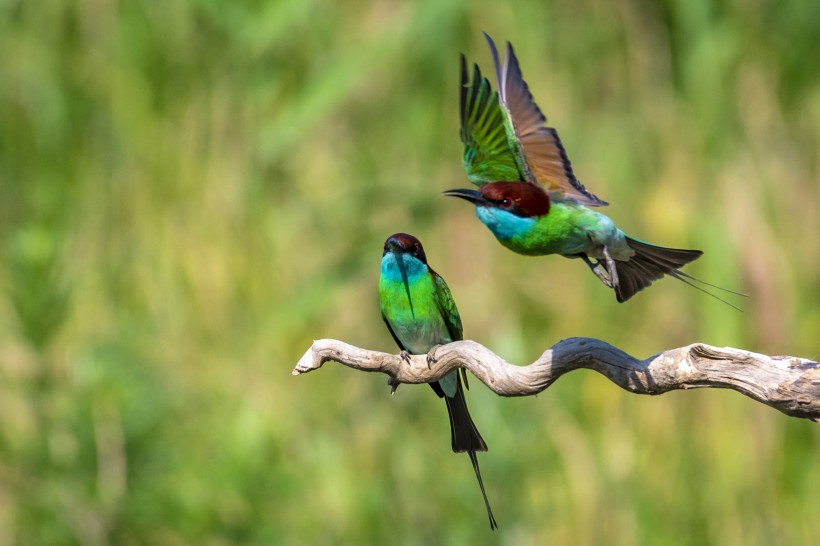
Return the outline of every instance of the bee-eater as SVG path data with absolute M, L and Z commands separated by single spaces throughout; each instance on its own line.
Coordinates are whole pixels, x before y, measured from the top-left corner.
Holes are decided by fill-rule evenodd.
M 443 278 L 428 266 L 425 253 L 419 240 L 409 234 L 397 233 L 387 239 L 384 245 L 379 284 L 379 298 L 381 315 L 395 341 L 401 350 L 403 358 L 407 359 L 409 354 L 428 354 L 428 363 L 433 362 L 430 352 L 436 346 L 463 339 L 461 319 L 449 289 Z M 484 487 L 479 468 L 476 452 L 487 451 L 487 446 L 474 424 L 467 408 L 460 376 L 456 369 L 440 380 L 429 384 L 437 395 L 444 398 L 448 410 L 451 429 L 452 448 L 455 453 L 468 452 L 484 499 L 492 530 L 497 527 Z
M 695 278 L 678 269 L 701 256 L 701 251 L 660 247 L 629 237 L 607 216 L 589 208 L 608 205 L 584 187 L 575 176 L 568 156 L 555 129 L 545 125 L 546 119 L 530 94 L 511 44 L 507 43 L 506 57 L 502 65 L 493 40 L 485 34 L 494 60 L 498 91 L 493 93 L 491 85 L 475 64 L 470 82 L 465 57 L 461 55 L 461 84 L 460 95 L 461 139 L 464 145 L 463 162 L 468 178 L 480 189 L 456 189 L 445 191 L 445 195 L 463 198 L 475 205 L 477 216 L 505 247 L 524 255 L 558 254 L 570 258 L 581 258 L 607 287 L 614 289 L 618 302 L 623 302 L 665 275 L 670 275 L 688 284 Z

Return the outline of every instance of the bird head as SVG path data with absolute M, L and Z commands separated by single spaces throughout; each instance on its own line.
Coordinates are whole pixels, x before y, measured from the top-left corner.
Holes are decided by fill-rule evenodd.
M 404 233 L 396 233 L 388 238 L 385 242 L 383 256 L 388 253 L 409 255 L 414 257 L 426 265 L 427 262 L 425 252 L 419 240 L 414 236 Z
M 444 191 L 444 195 L 449 196 L 459 197 L 468 201 L 479 207 L 490 207 L 504 210 L 521 217 L 534 217 L 548 214 L 550 207 L 550 197 L 540 186 L 526 182 L 500 181 L 482 185 L 479 190 L 465 189 L 456 189 Z

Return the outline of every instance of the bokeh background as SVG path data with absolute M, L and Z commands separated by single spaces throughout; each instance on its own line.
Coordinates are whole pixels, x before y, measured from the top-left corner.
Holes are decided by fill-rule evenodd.
M 500 529 L 491 533 L 467 456 L 450 453 L 446 408 L 427 388 L 404 386 L 390 398 L 384 376 L 361 374 L 333 364 L 305 377 L 290 372 L 313 339 L 331 337 L 373 349 L 396 351 L 377 311 L 376 286 L 383 239 L 395 231 L 411 231 L 425 243 L 430 262 L 447 280 L 461 311 L 466 334 L 514 362 L 527 364 L 558 340 L 572 336 L 600 337 L 639 357 L 698 341 L 768 353 L 820 358 L 820 67 L 820 4 L 813 0 L 575 0 L 571 1 L 373 0 L 178 1 L 0 1 L 0 429 L 0 545 L 205 544 L 820 544 L 820 430 L 729 391 L 699 390 L 646 398 L 626 393 L 592 372 L 574 372 L 537 397 L 503 400 L 474 380 L 467 402 L 491 450 L 479 458 Z M 563 138 L 580 180 L 613 205 L 606 210 L 625 231 L 658 244 L 704 249 L 705 256 L 686 270 L 710 282 L 747 293 L 740 313 L 669 278 L 622 306 L 579 261 L 516 256 L 499 245 L 464 202 L 439 196 L 442 190 L 465 186 L 458 135 L 458 54 L 463 51 L 489 74 L 492 62 L 480 31 L 514 43 L 533 94 Z

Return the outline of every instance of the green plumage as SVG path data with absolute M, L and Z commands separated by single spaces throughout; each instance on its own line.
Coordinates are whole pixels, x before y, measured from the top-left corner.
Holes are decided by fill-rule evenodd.
M 485 34 L 493 57 L 498 88 L 495 93 L 476 65 L 470 80 L 465 57 L 461 61 L 460 111 L 464 169 L 469 180 L 479 187 L 479 191 L 461 189 L 449 190 L 443 193 L 467 200 L 475 205 L 477 215 L 503 245 L 517 253 L 528 255 L 560 254 L 566 257 L 582 259 L 605 285 L 615 291 L 617 300 L 623 302 L 665 274 L 685 281 L 694 278 L 677 270 L 702 255 L 700 251 L 673 249 L 649 245 L 628 237 L 607 216 L 589 208 L 608 204 L 588 191 L 575 176 L 571 163 L 556 130 L 546 125 L 546 118 L 535 102 L 524 79 L 512 46 L 508 43 L 503 64 L 493 41 Z
M 598 243 L 617 240 L 620 232 L 606 216 L 585 207 L 571 203 L 554 203 L 548 214 L 531 218 L 524 218 L 498 210 L 485 210 L 478 216 L 488 225 L 504 246 L 518 253 L 528 255 L 542 255 L 553 254 L 570 255 L 589 251 Z M 496 222 L 489 219 L 490 214 L 494 214 Z
M 402 350 L 414 354 L 425 354 L 436 346 L 462 339 L 462 322 L 451 293 L 443 278 L 426 265 L 426 257 L 419 241 L 411 235 L 399 233 L 392 236 L 385 243 L 378 289 L 381 314 L 393 338 Z M 485 502 L 492 529 L 497 526 L 485 492 L 476 455 L 476 451 L 487 451 L 487 446 L 474 424 L 467 409 L 462 382 L 457 370 L 430 384 L 437 395 L 445 399 L 450 420 L 452 448 L 454 452 L 468 452 Z
M 473 87 L 468 92 L 466 60 L 462 54 L 461 132 L 461 139 L 464 145 L 463 164 L 469 180 L 478 186 L 498 180 L 518 180 L 521 176 L 517 161 L 511 150 L 518 150 L 517 144 L 511 148 L 510 135 L 515 138 L 514 132 L 498 102 L 498 98 L 487 79 L 482 77 L 478 67 L 474 66 Z
M 414 354 L 424 354 L 436 345 L 448 343 L 462 339 L 462 326 L 459 314 L 448 287 L 440 276 L 430 274 L 428 270 L 428 274 L 408 275 L 407 285 L 399 278 L 394 278 L 389 274 L 382 274 L 379 283 L 379 294 L 380 310 L 385 321 L 388 322 L 406 350 Z

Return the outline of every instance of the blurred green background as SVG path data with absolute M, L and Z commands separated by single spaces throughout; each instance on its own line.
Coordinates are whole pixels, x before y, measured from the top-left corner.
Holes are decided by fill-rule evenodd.
M 628 394 L 592 372 L 574 372 L 537 397 L 503 400 L 474 380 L 467 402 L 491 450 L 479 458 L 500 529 L 491 533 L 467 456 L 451 454 L 445 407 L 427 388 L 404 386 L 390 398 L 384 376 L 360 374 L 334 364 L 308 376 L 292 377 L 290 371 L 313 339 L 332 337 L 373 349 L 396 351 L 377 310 L 376 285 L 383 240 L 394 231 L 411 231 L 423 241 L 431 264 L 447 279 L 462 314 L 466 336 L 523 365 L 565 336 L 596 336 L 640 357 L 697 341 L 811 358 L 820 357 L 820 68 L 820 5 L 816 1 L 680 0 L 481 1 L 279 0 L 272 2 L 49 0 L 0 2 L 0 465 L 0 545 L 400 543 L 404 544 L 820 544 L 820 429 L 728 391 L 698 390 L 649 398 Z M 579 261 L 517 256 L 500 246 L 465 203 L 439 196 L 442 190 L 465 186 L 458 135 L 458 53 L 463 52 L 490 74 L 491 60 L 480 31 L 514 43 L 533 94 L 561 134 L 580 180 L 612 205 L 605 211 L 627 232 L 659 244 L 703 249 L 707 254 L 686 270 L 713 283 L 749 293 L 741 314 L 674 280 L 664 280 L 622 306 Z

